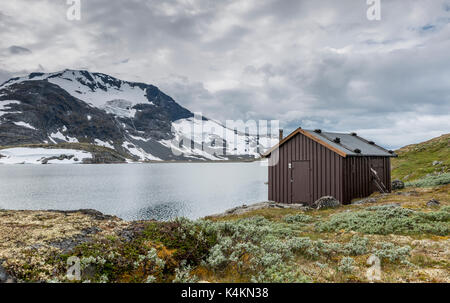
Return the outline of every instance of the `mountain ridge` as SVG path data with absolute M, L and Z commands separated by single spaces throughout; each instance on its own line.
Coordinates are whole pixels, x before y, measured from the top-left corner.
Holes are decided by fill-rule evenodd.
M 259 136 L 246 134 L 242 132 L 233 132 L 214 120 L 202 117 L 201 121 L 202 133 L 193 133 L 192 127 L 199 124 L 192 112 L 178 104 L 174 99 L 163 92 L 156 86 L 139 82 L 124 81 L 102 73 L 93 73 L 83 70 L 66 70 L 53 73 L 32 73 L 24 77 L 15 77 L 3 83 L 0 87 L 0 146 L 9 146 L 29 144 L 88 143 L 114 149 L 118 152 L 128 154 L 131 159 L 143 161 L 174 160 L 230 160 L 258 158 L 260 151 Z M 266 149 L 277 142 L 269 138 Z M 187 140 L 189 147 L 182 142 Z

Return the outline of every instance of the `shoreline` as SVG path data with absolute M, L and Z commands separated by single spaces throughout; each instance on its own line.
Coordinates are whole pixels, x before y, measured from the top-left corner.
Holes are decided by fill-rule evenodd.
M 32 165 L 49 164 L 118 164 L 173 163 L 250 163 L 258 161 L 264 161 L 264 158 L 251 156 L 241 155 L 230 155 L 228 159 L 221 160 L 199 159 L 164 160 L 134 160 L 138 159 L 132 155 L 123 153 L 107 147 L 85 143 L 70 143 L 69 142 L 56 144 L 26 144 L 14 146 L 0 146 L 0 164 L 11 165 L 34 164 Z M 75 152 L 84 153 L 89 153 L 90 157 L 78 160 L 71 163 L 39 163 L 46 158 L 48 152 L 52 155 L 47 160 L 59 160 L 57 156 L 51 153 L 54 150 L 67 150 L 67 152 L 60 152 L 59 158 L 69 158 L 65 155 Z M 32 153 L 28 156 L 19 154 L 17 155 L 2 155 L 2 150 L 12 150 L 14 149 L 18 150 L 25 149 L 36 150 L 43 149 L 47 151 L 39 156 Z M 2 163 L 2 158 L 8 158 L 13 157 L 21 157 L 24 159 L 16 159 L 17 163 Z M 34 156 L 34 161 L 30 160 L 30 156 Z M 72 155 L 69 160 L 78 157 Z
M 448 212 L 450 205 L 449 195 L 450 185 L 440 187 L 415 189 L 415 194 L 411 195 L 411 188 L 385 195 L 376 194 L 371 197 L 377 201 L 320 210 L 301 205 L 286 205 L 267 201 L 237 207 L 196 220 L 177 219 L 167 222 L 152 220 L 129 221 L 91 209 L 69 210 L 0 210 L 0 277 L 6 277 L 5 282 L 66 282 L 67 257 L 74 256 L 85 262 L 91 262 L 92 267 L 81 280 L 85 282 L 146 282 L 149 272 L 143 267 L 128 267 L 152 251 L 167 263 L 166 271 L 154 271 L 157 282 L 173 282 L 177 272 L 185 271 L 187 280 L 198 276 L 198 281 L 221 282 L 251 282 L 251 276 L 259 277 L 259 273 L 265 273 L 266 266 L 254 270 L 247 266 L 248 275 L 232 269 L 236 264 L 231 257 L 217 266 L 216 249 L 221 248 L 223 253 L 233 253 L 227 249 L 229 240 L 238 241 L 229 248 L 249 245 L 254 248 L 254 259 L 261 260 L 283 253 L 293 245 L 301 245 L 287 254 L 288 258 L 277 271 L 281 274 L 279 282 L 366 282 L 366 262 L 371 253 L 388 243 L 385 249 L 391 249 L 403 262 L 383 260 L 383 282 L 448 282 L 448 254 L 450 247 Z M 348 274 L 339 270 L 342 260 L 349 257 L 348 248 L 357 254 L 352 256 L 353 272 Z M 348 227 L 336 227 L 338 218 L 345 221 L 347 217 L 354 223 Z M 431 207 L 426 204 L 432 198 L 441 201 L 441 207 Z M 266 276 L 260 277 L 262 282 L 274 282 L 268 271 Z M 389 222 L 377 223 L 386 214 Z M 183 262 L 187 258 L 192 267 L 184 267 Z M 252 259 L 243 258 L 246 267 Z M 330 258 L 328 248 L 335 250 Z M 419 217 L 427 222 L 412 220 Z M 424 233 L 421 228 L 427 228 L 428 232 Z M 303 251 L 304 244 L 309 248 Z M 392 230 L 383 231 L 390 226 Z

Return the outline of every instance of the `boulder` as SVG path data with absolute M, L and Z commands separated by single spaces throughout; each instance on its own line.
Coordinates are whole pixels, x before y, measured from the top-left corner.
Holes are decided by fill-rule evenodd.
M 392 181 L 392 190 L 397 190 L 404 189 L 405 187 L 404 181 L 403 183 L 402 181 L 397 179 L 397 180 Z
M 440 206 L 440 202 L 437 200 L 433 198 L 433 200 L 432 198 L 429 202 L 428 201 L 426 205 L 429 207 L 436 207 Z
M 444 163 L 441 161 L 433 161 L 432 165 L 435 166 L 441 165 Z
M 341 204 L 338 200 L 331 196 L 325 196 L 318 199 L 318 200 L 313 203 L 313 207 L 317 209 L 321 209 L 334 208 L 341 206 Z
M 211 218 L 218 217 L 222 217 L 230 215 L 240 215 L 252 211 L 256 210 L 272 208 L 277 209 L 293 209 L 307 211 L 311 211 L 311 208 L 302 204 L 284 204 L 270 201 L 268 202 L 262 202 L 249 205 L 244 204 L 244 205 L 227 210 L 223 213 L 207 216 Z
M 367 198 L 355 201 L 350 204 L 355 205 L 362 205 L 370 203 L 376 203 L 377 201 L 377 199 L 373 197 L 368 197 L 370 198 Z
M 1 264 L 0 266 L 0 283 L 15 283 L 16 281 L 16 279 L 14 277 L 10 276 L 8 272 L 6 270 Z

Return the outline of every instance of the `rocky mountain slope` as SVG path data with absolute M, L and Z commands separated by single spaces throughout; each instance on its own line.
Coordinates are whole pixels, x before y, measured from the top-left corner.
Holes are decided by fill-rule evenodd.
M 61 72 L 47 74 L 41 73 L 33 73 L 25 77 L 11 79 L 0 86 L 0 146 L 6 147 L 28 144 L 39 144 L 82 143 L 106 147 L 135 160 L 214 160 L 245 159 L 258 157 L 263 148 L 268 148 L 276 143 L 276 139 L 264 140 L 255 135 L 247 135 L 241 131 L 236 132 L 226 128 L 218 122 L 204 118 L 196 121 L 193 113 L 180 105 L 153 85 L 123 81 L 101 73 L 91 73 L 87 71 L 66 70 Z

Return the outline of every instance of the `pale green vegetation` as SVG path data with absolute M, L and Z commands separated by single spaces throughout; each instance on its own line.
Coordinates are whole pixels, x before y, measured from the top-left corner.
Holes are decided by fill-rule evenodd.
M 328 221 L 317 223 L 317 229 L 322 232 L 325 231 L 351 230 L 368 234 L 423 234 L 448 235 L 450 232 L 450 207 L 444 207 L 438 211 L 426 213 L 395 206 L 389 205 L 385 206 L 377 206 L 369 207 L 363 210 L 333 215 Z
M 37 281 L 43 278 L 50 281 L 67 281 L 65 274 L 67 257 L 78 256 L 87 274 L 83 275 L 82 282 L 194 282 L 204 280 L 212 282 L 331 282 L 366 281 L 367 261 L 373 254 L 380 259 L 383 276 L 382 281 L 447 281 L 449 264 L 448 259 L 443 253 L 448 248 L 450 207 L 448 201 L 449 185 L 437 190 L 429 190 L 412 197 L 393 194 L 385 197 L 380 201 L 381 205 L 346 206 L 335 209 L 307 211 L 280 209 L 263 209 L 237 216 L 212 218 L 197 220 L 178 219 L 168 222 L 140 222 L 131 240 L 117 236 L 97 237 L 94 241 L 81 244 L 67 254 L 55 253 L 47 255 L 36 265 L 26 264 L 16 268 L 17 277 L 25 281 Z M 428 199 L 430 194 L 439 198 L 443 205 L 439 208 L 432 209 L 425 206 L 424 199 Z M 389 205 L 394 201 L 404 206 Z M 440 275 L 430 276 L 435 271 Z M 437 247 L 433 251 L 428 247 Z
M 435 175 L 424 177 L 424 178 L 409 182 L 405 182 L 405 186 L 410 187 L 432 187 L 442 185 L 450 184 L 450 173 L 444 173 L 444 174 L 433 176 Z
M 396 151 L 398 158 L 392 158 L 392 179 L 399 179 L 405 182 L 409 182 L 425 178 L 431 175 L 437 176 L 441 174 L 450 173 L 450 134 L 446 134 L 425 142 L 404 147 Z M 448 183 L 439 183 L 442 184 L 449 184 L 449 177 L 447 176 L 440 180 Z M 429 178 L 427 186 L 435 186 L 440 184 L 432 184 Z

